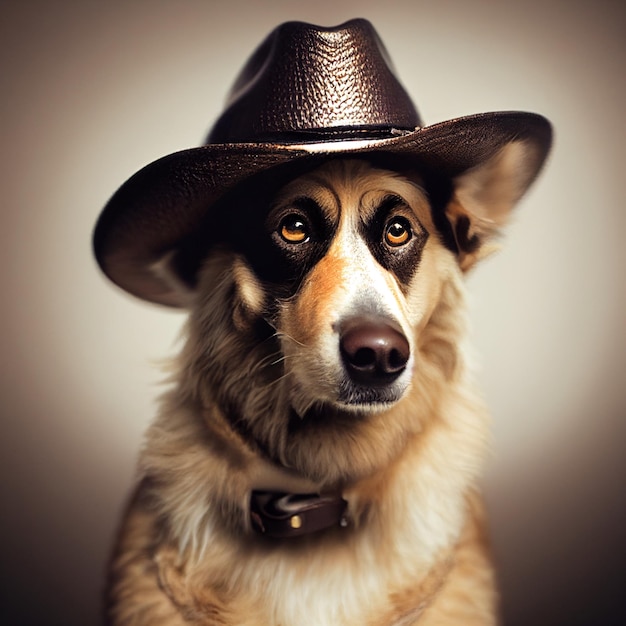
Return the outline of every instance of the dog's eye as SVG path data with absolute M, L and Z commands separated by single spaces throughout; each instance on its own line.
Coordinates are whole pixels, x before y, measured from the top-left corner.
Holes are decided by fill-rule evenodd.
M 283 240 L 291 244 L 305 243 L 310 239 L 309 226 L 302 217 L 296 214 L 290 214 L 283 218 L 279 226 L 278 231 Z
M 406 219 L 401 217 L 394 217 L 386 225 L 384 233 L 384 239 L 386 244 L 392 247 L 396 247 L 404 245 L 411 239 L 412 233 L 410 225 Z

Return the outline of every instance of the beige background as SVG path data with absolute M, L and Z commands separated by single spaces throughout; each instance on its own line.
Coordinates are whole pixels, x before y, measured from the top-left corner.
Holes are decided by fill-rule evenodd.
M 131 485 L 136 454 L 159 392 L 157 362 L 173 352 L 183 317 L 127 297 L 102 279 L 90 255 L 90 233 L 100 209 L 119 184 L 145 163 L 178 149 L 197 145 L 218 113 L 228 87 L 249 53 L 275 25 L 290 18 L 332 26 L 357 15 L 374 22 L 427 123 L 487 110 L 521 109 L 545 113 L 556 125 L 556 146 L 546 171 L 520 207 L 501 254 L 482 265 L 470 279 L 475 342 L 483 364 L 482 379 L 493 412 L 496 444 L 486 483 L 508 625 L 599 625 L 623 623 L 626 443 L 625 163 L 625 92 L 626 30 L 622 2 L 530 0 L 516 3 L 462 0 L 419 1 L 211 2 L 190 0 L 183 2 L 3 2 L 0 6 L 0 119 L 1 131 L 0 281 L 1 385 L 0 484 L 2 489 L 0 623 L 74 626 L 96 623 L 104 563 L 122 503 Z

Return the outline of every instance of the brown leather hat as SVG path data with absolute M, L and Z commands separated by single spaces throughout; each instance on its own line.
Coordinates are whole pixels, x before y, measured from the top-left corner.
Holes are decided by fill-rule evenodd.
M 551 126 L 543 116 L 519 112 L 488 113 L 464 117 L 424 127 L 413 103 L 395 75 L 382 42 L 370 23 L 360 18 L 331 29 L 293 21 L 277 27 L 256 50 L 235 82 L 226 109 L 214 126 L 204 146 L 177 152 L 151 163 L 134 175 L 114 194 L 100 216 L 94 235 L 95 256 L 106 275 L 119 286 L 142 299 L 172 306 L 183 306 L 180 297 L 157 267 L 173 257 L 207 219 L 216 204 L 232 189 L 262 174 L 279 184 L 292 172 L 294 163 L 303 170 L 333 156 L 389 155 L 389 159 L 403 158 L 424 164 L 452 178 L 490 158 L 511 141 L 526 141 L 535 157 L 528 169 L 524 189 L 532 182 L 542 166 L 551 144 Z

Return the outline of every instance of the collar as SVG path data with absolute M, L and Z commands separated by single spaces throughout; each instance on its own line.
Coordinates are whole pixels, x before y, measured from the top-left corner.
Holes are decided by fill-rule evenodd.
M 251 492 L 250 509 L 250 516 L 253 528 L 261 534 L 273 538 L 290 538 L 304 535 L 331 528 L 344 528 L 348 526 L 348 518 L 346 514 L 347 501 L 342 498 L 340 494 L 298 494 L 256 490 Z
M 346 528 L 350 522 L 347 513 L 348 503 L 342 496 L 338 489 L 331 489 L 302 476 L 294 471 L 274 463 L 262 457 L 256 457 L 251 473 L 254 477 L 250 486 L 249 517 L 252 528 L 260 534 L 271 538 L 284 539 L 305 535 L 332 528 Z

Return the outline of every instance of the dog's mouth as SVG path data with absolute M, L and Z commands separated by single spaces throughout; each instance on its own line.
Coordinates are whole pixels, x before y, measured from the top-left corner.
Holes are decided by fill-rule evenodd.
M 404 393 L 406 386 L 395 382 L 389 385 L 376 387 L 356 385 L 352 380 L 346 380 L 339 386 L 338 401 L 338 405 L 348 411 L 360 411 L 365 413 L 369 413 L 388 408 L 400 400 Z
M 388 409 L 401 399 L 403 393 L 395 388 L 379 388 L 357 387 L 348 382 L 340 386 L 339 394 L 336 401 L 320 401 L 303 410 L 291 409 L 291 419 L 320 424 L 326 423 L 349 422 L 365 418 L 374 414 L 382 412 Z
M 318 403 L 305 411 L 301 414 L 294 409 L 291 409 L 290 421 L 292 428 L 298 430 L 303 426 L 313 426 L 317 427 L 332 426 L 336 426 L 340 424 L 349 424 L 362 419 L 366 418 L 369 412 L 355 407 L 343 409 L 335 405 L 328 403 Z
M 390 377 L 382 385 L 382 376 L 378 379 L 376 385 L 360 384 L 351 376 L 344 371 L 339 371 L 333 386 L 325 388 L 324 393 L 318 395 L 321 387 L 296 382 L 292 387 L 291 400 L 292 414 L 301 421 L 316 423 L 321 423 L 329 421 L 352 421 L 387 411 L 404 397 L 410 384 L 410 377 L 404 376 L 399 378 L 395 375 Z

